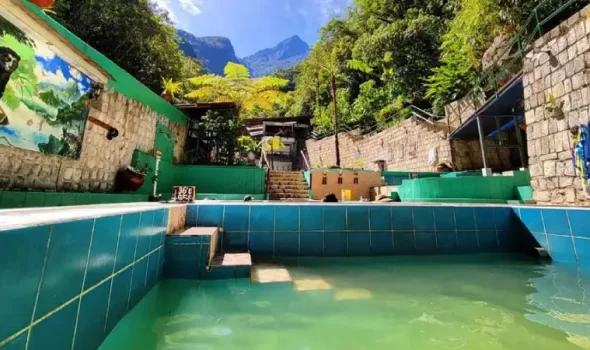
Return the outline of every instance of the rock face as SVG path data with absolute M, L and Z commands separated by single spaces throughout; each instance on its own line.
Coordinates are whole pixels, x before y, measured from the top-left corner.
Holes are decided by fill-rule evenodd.
M 242 60 L 250 70 L 253 77 L 257 77 L 270 75 L 279 70 L 290 68 L 302 61 L 309 55 L 309 45 L 296 35 L 281 42 L 273 48 L 262 50 L 250 56 L 243 58 Z
M 233 45 L 229 39 L 224 37 L 197 37 L 192 34 L 182 30 L 177 30 L 177 34 L 180 40 L 180 48 L 187 56 L 200 59 L 211 74 L 223 75 L 224 69 L 228 62 L 241 63 L 241 60 L 236 56 Z

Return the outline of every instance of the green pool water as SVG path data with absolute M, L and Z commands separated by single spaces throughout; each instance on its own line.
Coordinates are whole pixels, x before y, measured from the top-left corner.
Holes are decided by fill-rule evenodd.
M 542 264 L 521 256 L 479 255 L 471 256 L 301 260 L 285 262 L 298 286 L 331 288 L 312 291 L 298 291 L 293 284 L 250 284 L 248 280 L 209 282 L 166 280 L 159 283 L 119 324 L 102 345 L 101 350 L 202 349 L 283 349 L 288 350 L 343 349 L 394 349 L 398 350 L 441 349 L 590 349 L 590 275 L 576 267 Z

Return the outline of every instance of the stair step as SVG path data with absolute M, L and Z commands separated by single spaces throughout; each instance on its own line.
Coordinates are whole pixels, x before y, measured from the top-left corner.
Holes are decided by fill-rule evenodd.
M 220 229 L 219 227 L 192 227 L 182 231 L 181 231 L 168 235 L 171 237 L 209 237 L 209 250 L 207 266 L 211 266 L 213 260 L 216 253 L 217 247 L 218 237 Z
M 217 267 L 238 266 L 252 266 L 251 255 L 248 253 L 226 253 L 224 254 L 215 256 L 211 263 L 211 267 Z
M 286 268 L 280 266 L 274 265 L 253 265 L 251 273 L 251 283 L 276 283 L 293 282 L 292 278 L 289 272 Z

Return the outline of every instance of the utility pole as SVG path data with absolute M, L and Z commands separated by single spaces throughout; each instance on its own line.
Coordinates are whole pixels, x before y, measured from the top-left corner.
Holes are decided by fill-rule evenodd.
M 334 114 L 333 118 L 334 130 L 334 135 L 336 162 L 336 164 L 340 169 L 341 165 L 339 146 L 338 127 L 338 111 L 337 104 L 336 87 L 336 83 L 335 74 L 332 72 L 330 72 L 331 82 L 331 93 L 333 101 L 334 107 Z

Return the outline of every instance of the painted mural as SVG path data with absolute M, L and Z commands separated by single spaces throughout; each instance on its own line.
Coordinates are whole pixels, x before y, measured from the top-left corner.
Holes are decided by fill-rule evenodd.
M 54 154 L 71 158 L 79 158 L 81 149 L 82 141 L 89 109 L 88 105 L 95 83 L 87 76 L 68 64 L 53 51 L 51 45 L 33 33 L 26 33 L 0 16 L 0 145 L 7 145 L 47 154 Z

